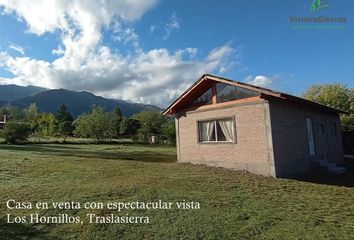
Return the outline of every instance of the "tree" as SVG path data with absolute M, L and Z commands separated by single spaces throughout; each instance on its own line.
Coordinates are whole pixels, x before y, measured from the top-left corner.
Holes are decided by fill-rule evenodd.
M 171 143 L 175 143 L 176 137 L 176 133 L 175 124 L 173 120 L 168 120 L 162 127 L 162 138 L 167 140 Z
M 134 115 L 134 118 L 140 121 L 141 125 L 141 126 L 138 131 L 140 140 L 147 142 L 152 135 L 160 136 L 162 132 L 162 126 L 167 122 L 167 118 L 164 116 L 158 111 L 147 110 Z
M 30 128 L 32 132 L 36 132 L 39 127 L 39 125 L 38 121 L 40 117 L 40 112 L 39 114 L 38 108 L 36 104 L 37 103 L 33 103 L 25 110 L 26 116 L 26 121 L 30 126 Z
M 321 103 L 325 105 L 346 111 L 350 111 L 351 102 L 351 98 L 353 93 L 353 89 L 350 89 L 344 85 L 340 84 L 324 84 L 322 85 L 314 85 L 309 88 L 304 94 L 304 96 L 306 99 Z
M 55 123 L 55 116 L 51 113 L 41 113 L 39 118 L 38 120 L 39 126 L 39 130 L 40 136 L 52 136 L 54 135 Z
M 55 130 L 58 135 L 63 137 L 64 139 L 63 141 L 65 142 L 67 137 L 71 135 L 72 135 L 74 129 L 72 124 L 73 122 L 73 118 L 67 109 L 64 103 L 60 106 L 60 107 L 56 115 L 55 116 Z
M 22 122 L 26 120 L 26 114 L 24 109 L 14 106 L 5 106 L 0 108 L 0 116 L 1 116 L 5 115 L 10 116 L 11 120 L 15 121 L 19 121 Z
M 20 123 L 10 122 L 6 124 L 1 134 L 7 143 L 13 144 L 15 143 L 22 142 L 26 141 L 30 133 L 30 127 L 28 124 Z
M 78 117 L 73 123 L 73 124 L 75 127 L 74 133 L 77 137 L 78 136 L 86 138 L 90 138 L 91 136 L 91 130 L 90 115 L 87 114 L 83 114 L 79 116 Z
M 314 85 L 309 88 L 304 94 L 305 98 L 331 107 L 343 110 L 349 112 L 349 114 L 340 114 L 341 122 L 341 127 L 342 131 L 354 131 L 354 89 L 351 89 L 341 84 L 326 84 L 328 85 L 322 84 L 324 85 Z
M 116 131 L 116 128 L 114 119 L 112 115 L 112 113 L 105 112 L 103 108 L 101 107 L 93 107 L 90 117 L 91 131 L 91 137 L 95 138 L 98 141 L 104 139 L 111 138 L 115 135 Z
M 116 131 L 115 133 L 115 137 L 118 138 L 119 138 L 120 134 L 121 125 L 123 118 L 122 113 L 119 107 L 118 106 L 114 109 L 113 114 L 114 122 Z
M 114 137 L 117 133 L 117 129 L 116 120 L 113 113 L 109 112 L 105 112 L 103 108 L 101 107 L 94 106 L 89 114 L 82 114 L 75 120 L 74 125 L 76 127 L 75 134 L 82 137 L 94 138 L 98 141 L 104 139 L 110 139 Z
M 120 134 L 132 139 L 135 141 L 136 140 L 136 136 L 141 126 L 141 124 L 139 120 L 132 118 L 124 118 L 122 121 Z

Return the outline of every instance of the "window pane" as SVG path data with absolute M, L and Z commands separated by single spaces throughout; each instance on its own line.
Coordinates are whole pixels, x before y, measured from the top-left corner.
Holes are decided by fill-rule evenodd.
M 314 139 L 312 123 L 312 119 L 307 117 L 306 120 L 307 129 L 308 137 L 309 151 L 311 156 L 314 156 L 315 154 L 315 150 Z
M 202 105 L 211 104 L 212 102 L 212 94 L 211 89 L 208 89 L 207 91 L 202 94 L 202 95 L 192 102 L 192 105 Z
M 217 97 L 217 102 L 224 102 L 228 101 L 235 100 L 252 97 L 257 96 L 259 96 L 259 93 L 249 90 L 241 88 L 236 87 L 228 84 L 221 83 L 217 83 L 216 85 Z
M 221 128 L 219 121 L 218 121 L 216 126 L 217 136 L 217 141 L 226 141 L 226 138 Z
M 218 125 L 217 131 L 218 141 L 225 141 L 230 142 L 235 141 L 235 136 L 234 123 L 233 119 L 224 119 L 222 120 L 218 120 L 217 123 L 217 127 Z
M 203 142 L 206 141 L 216 141 L 215 130 L 215 121 L 204 121 L 198 123 L 199 137 L 199 141 Z

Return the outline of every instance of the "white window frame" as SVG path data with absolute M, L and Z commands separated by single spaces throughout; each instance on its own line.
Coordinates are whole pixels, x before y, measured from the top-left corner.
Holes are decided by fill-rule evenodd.
M 310 156 L 314 156 L 316 155 L 315 144 L 315 139 L 313 129 L 313 125 L 312 118 L 308 117 L 306 117 L 306 121 L 307 129 L 308 140 L 309 150 Z

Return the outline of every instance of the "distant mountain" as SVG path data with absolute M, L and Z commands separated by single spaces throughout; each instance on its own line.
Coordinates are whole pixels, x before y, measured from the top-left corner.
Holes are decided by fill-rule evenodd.
M 21 98 L 33 95 L 47 90 L 47 89 L 35 86 L 26 86 L 26 87 L 15 85 L 11 84 L 13 85 L 0 85 L 0 100 L 7 101 L 12 101 Z
M 1 100 L 0 101 L 0 107 L 5 105 L 6 103 L 7 105 L 7 101 Z
M 112 111 L 117 105 L 120 108 L 124 116 L 130 116 L 138 112 L 145 110 L 162 110 L 155 106 L 151 105 L 132 103 L 120 100 L 108 99 L 101 97 L 85 91 L 79 92 L 62 89 L 56 89 L 54 90 L 48 90 L 37 94 L 12 101 L 11 105 L 15 106 L 24 107 L 28 107 L 32 103 L 36 103 L 40 111 L 45 112 L 49 112 L 56 113 L 63 102 L 66 105 L 70 113 L 75 117 L 85 112 L 88 112 L 93 105 L 104 107 L 103 108 L 108 111 Z

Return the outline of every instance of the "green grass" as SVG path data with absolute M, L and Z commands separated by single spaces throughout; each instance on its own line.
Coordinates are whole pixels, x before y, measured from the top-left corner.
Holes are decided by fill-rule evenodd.
M 176 163 L 175 148 L 167 147 L 126 144 L 122 145 L 67 145 L 44 144 L 42 145 L 0 145 L 0 239 L 179 239 L 342 239 L 354 239 L 354 188 L 324 185 L 292 180 L 266 178 L 237 171 Z M 117 201 L 155 201 L 161 199 L 165 201 L 198 201 L 201 205 L 201 210 L 140 210 L 123 212 L 133 215 L 149 215 L 150 224 L 5 224 L 6 213 L 19 215 L 37 212 L 45 215 L 54 215 L 66 213 L 84 218 L 88 212 L 104 215 L 118 212 L 106 210 L 7 210 L 5 204 L 8 199 L 15 199 L 19 201 L 77 201 L 81 202 L 94 201 L 100 202 Z

